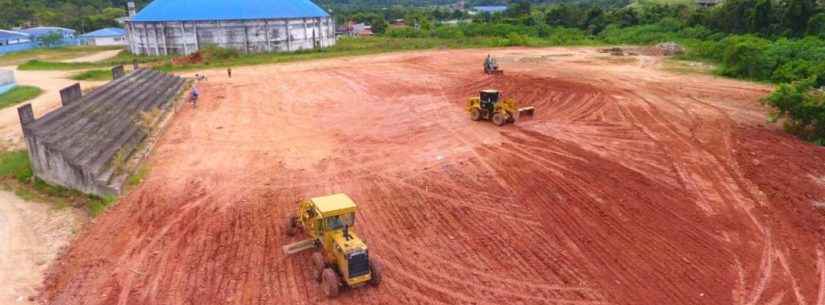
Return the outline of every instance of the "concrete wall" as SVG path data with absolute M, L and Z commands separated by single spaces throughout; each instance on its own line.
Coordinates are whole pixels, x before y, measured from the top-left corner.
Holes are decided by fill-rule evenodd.
M 5 93 L 5 92 L 10 90 L 16 86 L 16 83 L 14 75 L 14 71 L 8 70 L 0 70 L 0 94 Z
M 101 46 L 109 46 L 128 45 L 128 40 L 125 35 L 122 37 L 100 37 L 90 38 L 86 40 L 86 44 L 90 45 Z
M 201 46 L 214 45 L 225 48 L 231 48 L 246 53 L 289 51 L 327 47 L 335 45 L 334 23 L 331 17 L 315 18 L 256 20 L 226 21 L 164 22 L 130 22 L 127 26 L 129 45 L 130 51 L 136 54 L 159 55 L 186 55 L 196 52 Z

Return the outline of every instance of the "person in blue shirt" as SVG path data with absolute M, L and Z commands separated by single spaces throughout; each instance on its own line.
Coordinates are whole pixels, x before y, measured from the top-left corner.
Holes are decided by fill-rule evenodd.
M 193 85 L 190 96 L 190 102 L 192 103 L 193 107 L 196 107 L 197 100 L 199 96 L 199 93 L 196 86 L 194 85 Z

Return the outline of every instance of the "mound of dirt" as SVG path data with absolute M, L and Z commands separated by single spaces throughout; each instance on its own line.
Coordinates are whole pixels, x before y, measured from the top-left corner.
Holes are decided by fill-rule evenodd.
M 679 55 L 684 53 L 684 48 L 677 43 L 673 42 L 666 42 L 664 43 L 660 43 L 655 46 L 657 53 L 663 56 L 668 56 Z

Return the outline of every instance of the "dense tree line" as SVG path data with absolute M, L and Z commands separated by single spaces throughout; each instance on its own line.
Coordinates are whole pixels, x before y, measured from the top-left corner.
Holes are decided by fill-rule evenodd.
M 126 16 L 126 0 L 0 0 L 0 28 L 9 28 L 41 25 L 48 26 L 61 26 L 75 29 L 81 32 L 86 32 L 109 26 L 117 26 L 116 18 Z M 149 0 L 136 0 L 138 6 L 145 5 Z

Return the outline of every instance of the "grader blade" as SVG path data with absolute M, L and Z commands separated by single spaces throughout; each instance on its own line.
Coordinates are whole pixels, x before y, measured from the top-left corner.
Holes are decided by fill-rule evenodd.
M 306 239 L 308 240 L 304 240 L 283 246 L 282 249 L 286 255 L 290 255 L 314 248 L 315 246 L 315 240 L 311 239 Z
M 532 116 L 533 116 L 535 111 L 535 107 L 533 106 L 529 106 L 531 107 L 523 107 L 518 109 L 519 116 L 523 115 Z

